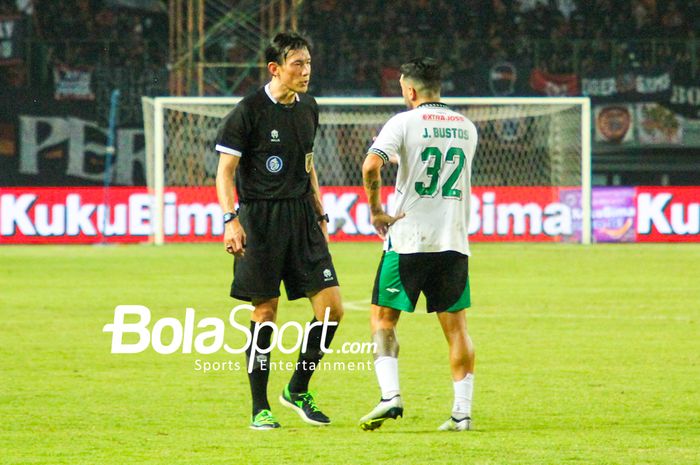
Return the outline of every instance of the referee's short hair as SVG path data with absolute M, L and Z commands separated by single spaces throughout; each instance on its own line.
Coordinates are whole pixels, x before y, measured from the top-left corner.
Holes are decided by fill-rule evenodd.
M 295 32 L 280 32 L 270 42 L 265 52 L 266 62 L 274 62 L 282 65 L 290 51 L 307 48 L 310 52 L 311 46 L 310 40 L 303 36 Z
M 442 74 L 441 70 L 442 66 L 437 60 L 429 57 L 423 57 L 421 58 L 415 58 L 408 62 L 401 65 L 400 72 L 404 77 L 413 81 L 425 90 L 431 93 L 440 93 Z

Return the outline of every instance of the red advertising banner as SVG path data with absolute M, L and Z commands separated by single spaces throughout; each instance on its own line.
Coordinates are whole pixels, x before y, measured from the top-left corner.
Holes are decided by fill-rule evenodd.
M 636 242 L 700 242 L 700 187 L 636 187 L 637 227 Z
M 129 243 L 149 241 L 153 231 L 154 197 L 144 188 L 115 187 L 107 191 L 98 187 L 81 188 L 0 188 L 0 244 L 97 243 Z M 471 194 L 470 241 L 579 242 L 581 231 L 580 189 L 543 187 L 476 187 Z M 593 189 L 593 238 L 598 242 L 700 242 L 700 187 L 618 187 Z M 170 188 L 165 192 L 163 225 L 166 242 L 203 242 L 220 241 L 223 233 L 223 222 L 214 187 L 196 188 Z M 333 241 L 369 241 L 378 240 L 371 225 L 368 205 L 361 187 L 326 187 L 321 189 L 324 207 L 329 216 L 329 233 Z M 382 201 L 391 213 L 394 209 L 395 195 L 391 186 L 382 190 Z
M 472 189 L 469 235 L 471 242 L 487 241 L 568 242 L 579 242 L 581 225 L 580 188 L 536 187 L 505 187 L 491 188 L 477 187 Z
M 575 219 L 580 217 L 580 208 L 572 203 L 580 203 L 580 190 L 544 187 L 501 187 L 497 188 L 474 188 L 472 193 L 470 223 L 470 241 L 534 241 L 541 242 L 569 240 L 574 241 L 580 240 L 580 220 L 577 232 Z M 322 187 L 324 207 L 329 216 L 329 235 L 335 241 L 369 241 L 378 239 L 370 222 L 369 208 L 362 187 Z M 384 187 L 382 191 L 382 201 L 387 211 L 394 212 L 394 200 L 395 196 L 393 187 Z M 572 190 L 576 194 L 572 202 L 568 198 Z
M 0 188 L 0 244 L 97 243 L 133 243 L 149 241 L 153 231 L 154 197 L 144 188 L 114 187 L 107 191 L 98 187 L 79 188 Z M 218 241 L 223 233 L 222 216 L 214 187 L 202 188 L 169 188 L 164 197 L 164 231 L 168 242 Z
M 143 189 L 110 189 L 109 194 L 109 215 L 107 219 L 102 188 L 55 188 L 0 188 L 0 244 L 88 243 L 100 242 L 104 236 L 114 235 L 119 238 L 119 242 L 139 242 L 147 240 L 150 232 L 150 209 L 152 201 Z

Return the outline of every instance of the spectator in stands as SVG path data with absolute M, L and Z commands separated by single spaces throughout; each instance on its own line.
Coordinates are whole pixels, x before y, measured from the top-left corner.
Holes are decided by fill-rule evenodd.
M 664 29 L 673 37 L 681 37 L 685 35 L 685 30 L 686 22 L 685 17 L 675 1 L 670 1 L 661 19 L 661 23 Z
M 14 0 L 0 0 L 0 15 L 15 15 L 19 13 L 19 11 Z

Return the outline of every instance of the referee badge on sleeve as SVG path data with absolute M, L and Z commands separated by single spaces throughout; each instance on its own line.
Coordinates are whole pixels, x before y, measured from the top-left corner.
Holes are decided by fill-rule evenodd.
M 307 173 L 311 173 L 310 172 L 313 166 L 313 152 L 312 152 L 305 154 L 305 168 Z

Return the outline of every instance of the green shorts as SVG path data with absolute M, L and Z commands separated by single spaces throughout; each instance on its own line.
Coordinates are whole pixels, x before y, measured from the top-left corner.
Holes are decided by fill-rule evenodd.
M 373 304 L 408 312 L 413 312 L 421 291 L 426 296 L 427 312 L 458 311 L 471 306 L 468 266 L 468 256 L 454 251 L 429 253 L 399 254 L 393 251 L 386 251 L 382 256 L 375 279 L 372 300 Z

